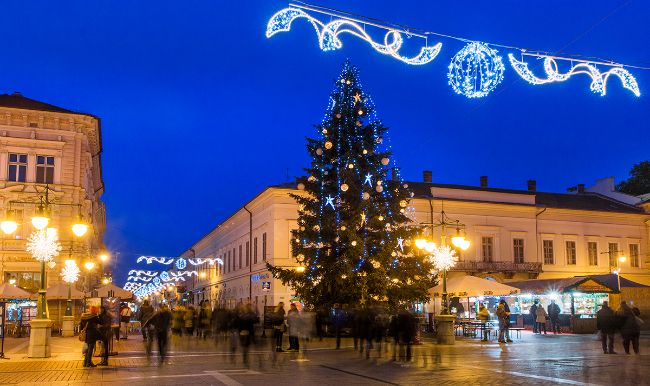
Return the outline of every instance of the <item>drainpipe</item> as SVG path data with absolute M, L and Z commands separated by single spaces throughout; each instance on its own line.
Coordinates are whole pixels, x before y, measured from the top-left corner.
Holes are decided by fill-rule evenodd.
M 249 261 L 249 303 L 252 307 L 252 264 L 253 259 L 252 252 L 252 222 L 253 216 L 251 211 L 244 206 L 243 208 L 249 213 L 249 241 L 247 250 Z

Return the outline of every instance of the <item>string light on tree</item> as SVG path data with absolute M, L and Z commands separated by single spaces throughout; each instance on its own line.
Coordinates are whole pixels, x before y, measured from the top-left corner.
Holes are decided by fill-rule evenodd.
M 501 57 L 497 55 L 497 51 L 480 42 L 470 42 L 453 57 L 449 67 L 448 78 L 453 90 L 457 93 L 470 98 L 481 97 L 485 96 L 497 86 L 503 79 L 503 73 L 505 69 Z

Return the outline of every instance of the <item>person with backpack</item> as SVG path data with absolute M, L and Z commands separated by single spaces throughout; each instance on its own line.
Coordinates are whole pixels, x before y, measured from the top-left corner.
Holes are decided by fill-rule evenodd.
M 121 339 L 128 339 L 128 325 L 129 325 L 132 313 L 131 308 L 126 305 L 123 305 L 123 307 L 120 313 L 121 331 L 122 329 L 121 335 L 122 335 Z

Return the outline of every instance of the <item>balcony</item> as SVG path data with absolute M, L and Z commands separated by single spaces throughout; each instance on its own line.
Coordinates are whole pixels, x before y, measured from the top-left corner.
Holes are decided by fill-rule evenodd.
M 536 279 L 542 271 L 542 263 L 534 262 L 517 263 L 500 261 L 495 262 L 460 261 L 449 271 L 462 271 L 474 273 L 481 272 L 495 272 L 504 273 L 507 278 L 512 278 L 515 273 L 528 273 L 531 279 Z

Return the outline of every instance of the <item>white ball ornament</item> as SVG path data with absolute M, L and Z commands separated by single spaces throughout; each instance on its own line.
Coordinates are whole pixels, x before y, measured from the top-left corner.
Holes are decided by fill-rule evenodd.
M 497 55 L 497 51 L 490 48 L 485 43 L 475 42 L 469 43 L 454 56 L 450 65 L 448 74 L 449 84 L 456 93 L 461 94 L 469 98 L 480 97 L 486 96 L 490 92 L 503 80 L 503 73 L 505 69 L 501 57 Z
M 383 191 L 383 187 L 380 185 L 379 184 L 376 188 L 377 193 L 378 192 L 382 192 Z
M 385 166 L 389 164 L 390 161 L 389 158 L 384 158 L 381 160 L 381 164 Z
M 364 192 L 362 196 L 364 200 L 368 200 L 370 198 L 370 194 L 368 192 Z

